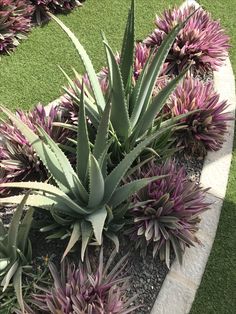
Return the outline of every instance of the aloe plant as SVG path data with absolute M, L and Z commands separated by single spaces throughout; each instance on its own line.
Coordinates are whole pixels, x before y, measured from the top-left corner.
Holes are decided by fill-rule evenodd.
M 31 262 L 32 256 L 32 251 L 31 244 L 28 238 L 29 233 L 33 217 L 33 209 L 31 208 L 27 211 L 23 219 L 21 220 L 23 214 L 23 210 L 29 196 L 29 191 L 22 199 L 17 208 L 12 218 L 11 223 L 8 230 L 4 226 L 2 220 L 0 220 L 0 277 L 2 289 L 3 293 L 7 288 L 12 280 L 18 302 L 24 314 L 24 304 L 22 294 L 22 275 L 23 269 L 27 268 Z
M 34 192 L 25 201 L 27 205 L 50 210 L 55 223 L 45 229 L 58 232 L 58 225 L 71 230 L 70 239 L 63 256 L 63 259 L 73 247 L 77 241 L 81 240 L 81 259 L 83 260 L 85 250 L 90 240 L 94 237 L 97 244 L 101 245 L 103 232 L 117 244 L 118 240 L 115 234 L 123 225 L 123 218 L 126 208 L 125 204 L 131 195 L 151 182 L 158 177 L 142 179 L 122 185 L 125 174 L 142 151 L 146 147 L 154 140 L 160 138 L 166 130 L 159 130 L 148 136 L 123 158 L 119 164 L 109 173 L 107 174 L 108 150 L 113 139 L 109 139 L 109 129 L 111 110 L 111 101 L 106 104 L 98 127 L 96 137 L 93 144 L 89 141 L 87 122 L 85 111 L 84 91 L 82 91 L 80 102 L 76 156 L 76 169 L 74 170 L 67 157 L 54 141 L 50 137 L 40 126 L 35 133 L 15 115 L 5 108 L 1 107 L 3 111 L 25 137 L 31 145 L 52 177 L 51 183 L 35 182 L 4 182 L 0 184 L 0 188 L 5 187 L 23 189 L 30 189 Z M 24 195 L 18 195 L 0 199 L 0 204 L 12 203 L 17 204 L 23 201 Z M 64 232 L 61 228 L 62 236 Z
M 112 146 L 112 159 L 115 164 L 149 134 L 153 134 L 157 129 L 164 130 L 167 123 L 161 123 L 161 119 L 156 118 L 161 111 L 168 98 L 179 82 L 184 76 L 188 69 L 172 80 L 154 97 L 152 97 L 158 75 L 160 74 L 169 51 L 178 33 L 184 26 L 188 20 L 182 22 L 174 27 L 172 31 L 166 36 L 158 50 L 158 53 L 151 53 L 136 83 L 133 85 L 133 74 L 135 39 L 134 25 L 135 9 L 134 7 L 135 1 L 133 0 L 129 12 L 119 63 L 116 58 L 104 35 L 103 36 L 103 42 L 106 54 L 109 74 L 109 90 L 106 97 L 103 92 L 91 61 L 85 50 L 79 41 L 71 31 L 56 17 L 51 14 L 50 15 L 62 28 L 72 41 L 76 48 L 84 65 L 91 88 L 91 93 L 87 88 L 85 100 L 85 108 L 86 114 L 96 128 L 98 127 L 107 99 L 111 101 L 111 115 L 110 132 L 114 139 Z M 80 101 L 81 90 L 79 82 L 82 77 L 75 71 L 77 83 L 75 83 L 65 74 L 69 82 L 69 88 L 64 89 L 79 107 Z M 157 141 L 152 141 L 151 145 L 160 155 L 170 138 L 171 132 L 169 132 L 169 137 L 167 133 Z M 175 124 L 178 118 L 173 121 L 169 119 L 169 123 Z

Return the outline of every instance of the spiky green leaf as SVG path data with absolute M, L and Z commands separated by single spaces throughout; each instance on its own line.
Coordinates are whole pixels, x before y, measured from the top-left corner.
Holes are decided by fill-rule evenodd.
M 170 81 L 167 86 L 164 87 L 153 100 L 149 106 L 146 111 L 142 116 L 135 129 L 136 138 L 140 136 L 146 132 L 151 126 L 155 118 L 160 112 L 165 104 L 167 100 L 178 84 L 183 78 L 186 74 L 188 70 L 188 67 L 187 69 L 183 71 L 180 75 Z
M 82 221 L 81 224 L 81 233 L 82 237 L 81 252 L 81 260 L 84 261 L 84 256 L 87 246 L 92 235 L 93 231 L 91 223 L 86 221 Z
M 66 249 L 63 254 L 62 261 L 71 250 L 74 246 L 79 240 L 81 236 L 81 229 L 80 222 L 76 222 L 75 224 L 74 222 L 72 233 L 68 244 L 66 248 Z
M 89 177 L 89 184 L 90 190 L 89 197 L 88 208 L 93 208 L 97 206 L 102 202 L 104 195 L 104 181 L 102 173 L 98 163 L 94 156 L 91 153 L 90 158 Z
M 115 57 L 110 47 L 104 39 L 104 44 L 107 57 L 107 61 L 109 70 L 109 84 L 111 92 L 111 100 L 112 104 L 111 113 L 111 121 L 117 135 L 124 138 L 127 138 L 130 130 L 130 123 L 128 113 L 127 101 L 126 100 L 124 88 L 119 66 L 116 61 Z
M 135 33 L 134 23 L 135 17 L 135 13 L 134 0 L 132 0 L 131 3 L 131 7 L 129 11 L 128 16 L 126 27 L 123 39 L 122 49 L 121 52 L 120 65 L 122 77 L 123 79 L 124 87 L 126 87 L 129 79 L 130 78 L 133 67 L 134 57 L 134 53 Z
M 86 217 L 88 218 L 85 219 L 92 223 L 92 225 L 95 237 L 99 245 L 101 245 L 102 241 L 102 235 L 106 218 L 107 216 L 107 211 L 105 207 L 99 209 L 95 209 L 94 213 Z
M 76 165 L 77 173 L 80 179 L 83 183 L 85 186 L 86 182 L 87 174 L 88 169 L 89 157 L 90 152 L 89 141 L 85 111 L 84 102 L 84 93 L 83 82 L 82 85 L 82 89 L 80 101 L 79 115 L 78 122 L 77 143 Z
M 115 208 L 123 202 L 129 200 L 129 197 L 152 182 L 163 178 L 167 176 L 165 175 L 161 176 L 156 176 L 148 178 L 145 178 L 137 180 L 132 181 L 116 189 L 116 190 L 113 195 L 108 204 L 113 208 Z
M 91 61 L 87 53 L 84 48 L 76 37 L 70 29 L 61 21 L 56 17 L 52 14 L 48 12 L 48 13 L 60 26 L 65 32 L 71 40 L 75 46 L 78 52 L 88 75 L 91 85 L 92 90 L 97 104 L 103 111 L 105 107 L 105 100 L 101 89 L 99 83 L 96 73 L 94 69 Z

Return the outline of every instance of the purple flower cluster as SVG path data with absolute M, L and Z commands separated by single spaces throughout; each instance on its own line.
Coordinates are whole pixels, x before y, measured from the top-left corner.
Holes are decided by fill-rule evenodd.
M 167 58 L 169 73 L 178 73 L 191 62 L 195 62 L 193 68 L 201 72 L 208 70 L 217 70 L 219 66 L 221 66 L 227 55 L 227 51 L 229 48 L 229 38 L 221 27 L 219 21 L 214 21 L 209 13 L 200 8 L 189 20 L 178 35 L 171 49 Z M 193 13 L 195 9 L 192 5 L 184 8 L 176 8 L 164 11 L 163 15 L 159 17 L 156 17 L 156 28 L 152 34 L 147 37 L 144 41 L 145 44 L 152 47 L 159 47 L 166 35 L 170 33 L 174 26 L 178 23 L 185 21 L 189 15 Z

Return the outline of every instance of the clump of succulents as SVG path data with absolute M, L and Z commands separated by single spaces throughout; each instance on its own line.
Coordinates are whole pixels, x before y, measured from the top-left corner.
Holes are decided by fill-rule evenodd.
M 203 190 L 200 186 L 193 182 L 188 181 L 184 167 L 178 167 L 174 161 L 168 160 L 163 164 L 157 165 L 152 162 L 140 171 L 137 176 L 139 179 L 154 176 L 167 175 L 166 177 L 153 181 L 134 195 L 133 200 L 133 204 L 130 210 L 131 219 L 130 226 L 127 231 L 131 239 L 135 242 L 135 247 L 140 249 L 142 254 L 146 256 L 147 248 L 151 245 L 153 252 L 153 257 L 159 254 L 161 260 L 165 260 L 168 267 L 170 263 L 170 253 L 172 248 L 180 263 L 182 260 L 182 255 L 186 246 L 192 246 L 199 241 L 196 236 L 200 219 L 199 214 L 207 210 L 209 206 L 204 199 L 206 190 Z
M 44 180 L 48 178 L 47 171 L 38 157 L 32 146 L 26 138 L 14 124 L 11 120 L 7 121 L 3 121 L 0 125 L 0 182 L 23 181 L 32 179 L 37 180 Z M 64 121 L 62 118 L 61 113 L 57 107 L 52 107 L 47 115 L 45 108 L 39 103 L 31 112 L 27 113 L 17 110 L 16 115 L 21 122 L 26 124 L 30 129 L 36 132 L 38 126 L 42 127 L 45 131 L 48 134 L 58 143 L 66 143 L 68 137 L 71 132 L 63 128 L 54 126 L 53 123 Z M 2 193 L 8 193 L 10 189 L 0 189 Z
M 205 83 L 191 77 L 188 77 L 181 82 L 171 96 L 167 106 L 165 108 L 165 112 L 169 112 L 173 118 L 185 113 L 200 109 L 199 111 L 183 119 L 182 121 L 186 126 L 186 128 L 177 131 L 176 134 L 177 146 L 183 148 L 186 153 L 195 153 L 199 155 L 205 155 L 208 150 L 212 151 L 216 151 L 220 149 L 225 140 L 225 136 L 227 132 L 227 121 L 232 120 L 232 116 L 226 110 L 228 106 L 226 101 L 220 101 L 219 94 L 214 91 L 214 87 L 212 82 Z
M 49 267 L 54 281 L 52 287 L 39 287 L 38 293 L 32 296 L 32 304 L 35 305 L 35 310 L 33 311 L 26 307 L 28 314 L 37 313 L 37 309 L 46 313 L 53 313 L 74 314 L 78 313 L 99 314 L 107 313 L 112 314 L 124 314 L 133 312 L 137 308 L 131 305 L 134 299 L 126 297 L 126 292 L 129 285 L 129 278 L 123 277 L 122 273 L 127 263 L 127 257 L 122 258 L 118 263 L 114 265 L 113 260 L 116 252 L 113 252 L 105 265 L 103 261 L 103 253 L 101 250 L 98 266 L 91 265 L 88 255 L 83 265 L 81 262 L 78 267 L 68 262 L 63 262 L 59 273 L 54 264 L 49 263 Z
M 207 12 L 200 8 L 189 20 L 177 36 L 167 57 L 167 61 L 169 65 L 169 72 L 174 73 L 178 73 L 192 61 L 196 64 L 191 68 L 202 72 L 210 70 L 217 70 L 219 66 L 221 66 L 227 55 L 227 51 L 229 48 L 229 38 L 221 27 L 220 22 L 212 20 L 211 15 Z M 176 24 L 183 21 L 195 10 L 194 6 L 189 6 L 182 8 L 177 8 L 166 10 L 161 17 L 156 16 L 156 30 L 144 40 L 144 43 L 152 47 L 160 47 L 163 40 Z
M 35 8 L 34 17 L 37 23 L 40 24 L 45 21 L 49 18 L 47 14 L 48 11 L 55 13 L 67 13 L 72 10 L 77 6 L 81 6 L 81 2 L 78 0 L 30 0 L 34 6 Z
M 8 53 L 12 50 L 19 45 L 20 40 L 25 39 L 27 34 L 31 28 L 31 18 L 33 11 L 33 6 L 31 6 L 28 0 L 0 0 L 0 53 Z
M 85 97 L 85 104 L 87 116 L 96 130 L 99 124 L 101 113 L 104 109 L 107 102 L 111 102 L 110 133 L 114 138 L 114 142 L 111 147 L 111 164 L 115 165 L 147 135 L 157 131 L 163 131 L 167 126 L 173 129 L 163 133 L 163 137 L 157 140 L 152 142 L 149 148 L 153 149 L 161 156 L 169 154 L 169 146 L 172 140 L 172 130 L 176 127 L 180 117 L 163 122 L 159 115 L 166 101 L 177 85 L 187 72 L 187 69 L 177 76 L 170 80 L 165 85 L 157 94 L 155 94 L 157 78 L 162 72 L 169 49 L 174 41 L 175 37 L 186 22 L 177 25 L 166 37 L 157 53 L 150 52 L 149 57 L 144 66 L 143 72 L 138 69 L 136 75 L 138 80 L 134 80 L 134 55 L 135 51 L 134 20 L 134 3 L 129 14 L 119 62 L 117 62 L 117 56 L 113 53 L 104 35 L 103 40 L 107 57 L 108 81 L 108 89 L 104 96 L 104 88 L 102 88 L 98 77 L 91 65 L 91 61 L 88 55 L 84 55 L 84 49 L 72 32 L 56 18 L 54 17 L 74 43 L 84 65 L 89 79 L 90 89 L 86 86 Z M 74 82 L 67 76 L 69 83 L 69 88 L 64 89 L 78 107 L 81 93 L 81 78 L 79 78 L 79 84 Z M 141 53 L 141 59 L 138 64 L 144 63 L 145 56 Z M 104 75 L 103 80 L 107 77 Z
M 32 249 L 30 241 L 28 237 L 32 222 L 33 218 L 33 208 L 28 209 L 23 219 L 22 217 L 25 204 L 29 193 L 24 196 L 24 197 L 16 209 L 11 220 L 9 228 L 5 227 L 1 219 L 0 220 L 0 283 L 3 293 L 7 288 L 12 281 L 14 287 L 16 296 L 19 304 L 22 310 L 24 309 L 24 304 L 22 294 L 22 275 L 23 271 L 27 269 L 31 263 L 32 255 Z

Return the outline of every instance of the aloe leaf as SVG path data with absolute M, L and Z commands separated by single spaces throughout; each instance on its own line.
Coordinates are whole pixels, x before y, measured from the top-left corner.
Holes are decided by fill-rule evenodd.
M 64 128 L 64 129 L 68 129 L 72 131 L 77 132 L 77 126 L 75 125 L 70 124 L 61 122 L 53 122 L 53 124 L 52 122 L 53 126 Z
M 84 86 L 84 91 L 86 95 L 84 96 L 89 99 L 89 102 L 90 100 L 92 104 L 93 102 L 95 105 L 95 100 L 93 96 L 92 96 L 90 92 L 92 90 L 90 89 L 85 85 Z M 75 75 L 76 79 L 76 81 L 78 81 L 81 85 L 82 87 L 83 76 L 78 73 L 73 67 L 72 69 Z
M 50 194 L 49 195 L 45 195 L 43 196 L 50 199 L 50 195 L 56 196 L 55 197 L 55 201 L 56 199 L 58 203 L 63 202 L 64 206 L 68 206 L 72 210 L 80 214 L 87 214 L 90 212 L 89 211 L 80 206 L 76 203 L 62 191 L 56 187 L 50 184 L 41 182 L 13 182 L 9 183 L 4 183 L 0 184 L 0 187 L 12 187 L 24 189 L 29 189 L 46 193 Z M 3 199 L 0 199 L 0 204 L 2 200 Z M 27 205 L 27 200 L 26 203 Z M 37 205 L 32 205 L 35 206 Z
M 109 70 L 109 81 L 111 93 L 111 100 L 112 104 L 111 113 L 111 121 L 114 128 L 118 136 L 122 137 L 127 138 L 130 130 L 130 123 L 128 113 L 127 101 L 126 100 L 124 88 L 119 66 L 116 61 L 115 57 L 110 47 L 104 38 L 104 45 L 107 57 L 107 61 Z
M 121 72 L 124 84 L 125 88 L 126 87 L 132 71 L 134 59 L 134 49 L 135 35 L 135 31 L 134 24 L 135 16 L 134 0 L 132 0 L 131 3 L 131 9 L 129 10 L 127 22 L 123 40 L 122 48 L 121 52 L 120 65 Z
M 25 313 L 24 300 L 23 301 L 22 286 L 22 267 L 19 267 L 16 272 L 13 278 L 13 284 L 17 299 L 19 305 L 21 309 L 22 313 Z
M 105 149 L 102 154 L 98 160 L 99 166 L 102 172 L 104 180 L 106 178 L 107 174 L 107 161 L 109 156 L 108 151 L 113 141 L 113 139 L 111 139 L 107 144 L 106 148 Z
M 15 274 L 19 266 L 19 262 L 17 261 L 15 261 L 4 277 L 1 283 L 1 287 L 2 285 L 3 287 L 2 291 L 4 292 L 7 288 L 10 282 L 10 281 Z
M 118 188 L 117 188 L 109 202 L 110 203 L 107 204 L 113 208 L 115 208 L 123 202 L 129 199 L 129 197 L 152 182 L 166 177 L 166 175 L 162 175 L 164 176 L 156 176 L 148 178 L 138 179 L 140 180 L 135 180 L 124 185 Z
M 81 260 L 84 261 L 84 256 L 87 246 L 92 235 L 93 230 L 92 227 L 91 223 L 86 221 L 82 221 L 81 224 L 82 243 L 81 246 Z
M 93 208 L 97 206 L 102 202 L 104 195 L 104 181 L 102 173 L 98 163 L 94 156 L 91 153 L 90 157 L 89 176 L 89 182 L 90 190 L 89 197 L 88 208 Z
M 109 126 L 111 110 L 111 103 L 112 102 L 108 101 L 105 108 L 104 112 L 103 112 L 99 126 L 97 130 L 97 133 L 94 146 L 93 153 L 94 157 L 98 160 L 102 154 L 106 149 L 109 131 Z
M 68 244 L 65 251 L 64 250 L 63 256 L 61 261 L 63 261 L 66 256 L 71 250 L 74 246 L 76 242 L 80 239 L 81 235 L 81 231 L 80 222 L 75 222 L 73 226 L 73 230 Z
M 180 120 L 184 119 L 183 120 L 189 116 L 190 116 L 196 113 L 201 111 L 201 109 L 196 109 L 198 110 L 195 110 L 188 112 L 184 114 L 179 115 L 175 117 L 173 117 L 169 119 L 162 122 L 160 126 L 160 129 L 163 129 L 170 126 L 171 125 L 177 124 L 177 123 L 181 121 Z
M 132 122 L 134 126 L 139 117 L 141 112 L 145 112 L 153 92 L 156 82 L 157 78 L 162 70 L 162 67 L 165 61 L 169 51 L 177 35 L 184 25 L 184 22 L 175 26 L 171 31 L 164 39 L 156 54 L 154 56 L 152 61 L 149 66 L 146 74 L 142 79 L 142 83 L 140 87 L 140 91 L 134 107 L 133 114 Z
M 91 121 L 95 127 L 98 127 L 100 119 L 97 110 L 95 110 L 94 105 L 89 102 L 88 102 L 85 97 L 86 114 Z M 70 96 L 73 101 L 78 107 L 79 108 L 80 101 L 78 97 L 66 88 L 63 88 L 66 93 Z M 81 94 L 81 92 L 80 92 L 78 96 L 82 95 Z
M 16 126 L 26 138 L 32 146 L 43 163 L 46 168 L 47 168 L 54 178 L 55 180 L 62 190 L 68 192 L 68 182 L 59 162 L 58 161 L 57 157 L 49 147 L 49 146 L 44 143 L 32 130 L 13 114 L 12 114 L 10 110 L 1 106 L 0 107 L 0 108 L 9 118 Z
M 168 128 L 164 129 L 166 130 L 159 130 L 157 131 L 153 134 L 147 137 L 141 142 L 131 151 L 127 154 L 124 158 L 108 176 L 106 177 L 105 182 L 105 193 L 103 202 L 105 203 L 109 201 L 117 187 L 120 182 L 129 168 L 135 160 L 138 157 L 145 147 L 149 145 L 153 140 L 157 139 L 161 136 L 162 136 L 164 132 L 168 131 Z M 168 127 L 172 128 L 172 126 Z
M 95 237 L 99 245 L 101 245 L 102 241 L 102 235 L 106 218 L 107 216 L 107 211 L 105 207 L 104 207 L 97 210 L 93 213 L 86 217 L 86 220 L 90 222 L 91 222 L 93 229 Z
M 149 67 L 151 58 L 152 58 L 152 55 L 151 52 L 145 64 L 133 89 L 131 97 L 129 109 L 131 117 L 130 118 L 131 128 L 133 129 L 137 122 L 139 118 L 143 108 L 139 102 L 137 102 L 137 100 L 139 97 L 144 78 L 145 78 L 148 68 Z
M 1 219 L 0 220 L 0 237 L 1 237 L 5 236 L 6 232 L 6 230 L 3 223 Z
M 78 122 L 77 143 L 76 167 L 78 176 L 85 186 L 86 182 L 89 159 L 90 150 L 89 143 L 88 133 L 85 114 L 84 101 L 84 85 L 82 82 L 82 89 L 80 103 Z
M 34 208 L 29 208 L 26 213 L 24 218 L 23 219 L 19 229 L 18 238 L 17 240 L 19 249 L 24 253 L 26 251 L 26 247 L 28 242 L 28 237 L 31 226 L 33 219 Z
M 105 231 L 104 233 L 107 238 L 111 240 L 114 244 L 115 246 L 115 250 L 117 254 L 119 251 L 119 239 L 116 234 L 109 231 Z
M 68 27 L 64 25 L 65 24 L 52 14 L 52 13 L 48 12 L 48 13 L 52 19 L 53 18 L 60 26 L 65 32 L 71 40 L 75 46 L 80 56 L 81 60 L 83 63 L 88 75 L 93 93 L 97 104 L 103 111 L 105 107 L 105 100 L 98 80 L 97 75 L 94 69 L 91 61 L 87 53 L 84 48 L 76 37 L 73 33 Z
M 14 259 L 16 259 L 17 254 L 16 252 L 18 236 L 18 232 L 20 224 L 20 222 L 23 212 L 25 206 L 27 201 L 27 199 L 30 193 L 30 191 L 26 193 L 21 202 L 18 206 L 14 214 L 13 215 L 10 226 L 9 225 L 8 236 L 8 246 L 9 256 L 10 256 Z
M 28 200 L 27 198 L 26 205 L 29 206 L 33 206 L 47 209 L 56 204 L 56 201 L 52 199 L 42 195 L 29 195 Z M 0 204 L 20 204 L 22 201 L 24 197 L 24 195 L 18 195 L 16 196 L 12 196 L 4 198 L 0 198 Z
M 188 67 L 186 70 L 185 70 L 179 75 L 175 78 L 170 81 L 167 86 L 164 87 L 153 100 L 149 106 L 148 106 L 147 110 L 142 116 L 136 127 L 135 131 L 133 132 L 136 134 L 136 138 L 140 136 L 146 132 L 151 126 L 153 122 L 153 121 L 157 115 L 161 111 L 167 100 L 178 84 L 183 78 L 186 74 L 189 69 Z
M 39 131 L 43 137 L 44 141 L 46 141 L 46 143 L 50 148 L 55 155 L 62 170 L 63 175 L 65 178 L 67 182 L 68 189 L 74 194 L 76 198 L 79 198 L 79 195 L 83 200 L 87 200 L 88 196 L 88 194 L 86 190 L 81 182 L 78 177 L 71 165 L 70 162 L 64 153 L 59 147 L 51 138 L 46 132 L 43 128 L 38 128 Z

